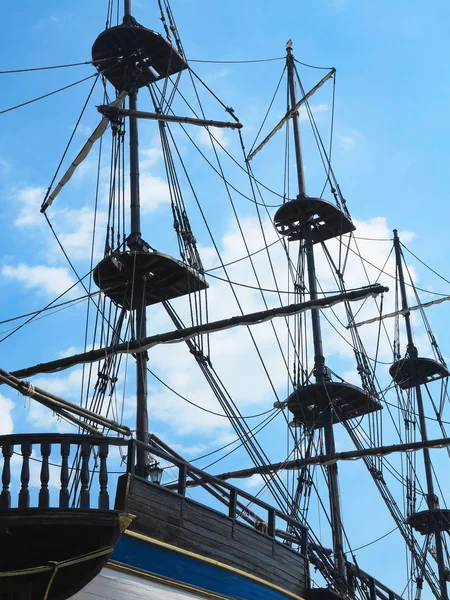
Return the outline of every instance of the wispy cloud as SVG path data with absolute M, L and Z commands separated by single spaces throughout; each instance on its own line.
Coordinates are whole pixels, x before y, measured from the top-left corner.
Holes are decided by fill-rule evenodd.
M 211 148 L 213 143 L 217 142 L 225 148 L 230 145 L 230 141 L 222 129 L 214 128 L 205 128 L 201 127 L 198 133 L 197 139 L 202 146 L 206 147 Z
M 54 267 L 50 267 L 45 265 L 29 266 L 22 263 L 16 266 L 6 265 L 2 266 L 2 275 L 6 278 L 18 281 L 24 284 L 25 288 L 37 290 L 44 294 L 53 295 L 59 295 L 64 292 L 74 284 L 74 281 L 66 268 Z
M 12 413 L 14 406 L 14 402 L 0 393 L 0 412 L 1 416 L 0 423 L 0 434 L 5 435 L 13 433 L 13 422 Z
M 354 148 L 356 143 L 356 139 L 354 135 L 340 135 L 339 138 L 339 149 L 345 152 L 347 152 L 353 149 Z

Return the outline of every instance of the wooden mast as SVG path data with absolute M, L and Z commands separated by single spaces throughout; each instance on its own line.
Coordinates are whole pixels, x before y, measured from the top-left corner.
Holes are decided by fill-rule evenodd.
M 345 577 L 345 561 L 343 551 L 343 537 L 341 513 L 338 480 L 338 465 L 334 463 L 327 466 L 329 496 L 334 558 L 336 567 L 340 574 Z M 314 352 L 314 375 L 317 383 L 323 383 L 329 380 L 328 370 L 325 365 L 325 359 L 323 349 L 319 308 L 312 308 L 311 316 Z M 311 224 L 307 223 L 304 229 L 304 246 L 306 254 L 310 300 L 313 301 L 317 299 L 317 287 L 314 252 L 312 237 Z M 292 114 L 298 186 L 299 190 L 298 199 L 306 198 L 305 180 L 304 176 L 298 110 Z M 292 42 L 287 42 L 286 55 L 290 103 L 293 107 L 297 105 L 297 101 L 294 76 L 295 70 Z M 330 459 L 335 453 L 335 447 L 333 427 L 333 423 L 330 417 L 324 425 L 324 432 L 326 452 Z
M 143 242 L 141 236 L 140 201 L 139 168 L 139 155 L 138 118 L 130 114 L 129 119 L 130 203 L 130 234 L 127 240 L 128 245 L 131 251 L 146 251 L 147 247 Z M 148 427 L 147 354 L 143 352 L 136 355 L 136 440 L 148 444 Z M 135 338 L 138 340 L 147 337 L 145 290 L 146 281 L 144 276 L 141 280 L 137 278 L 132 282 L 133 287 L 134 305 L 132 309 L 134 314 Z M 137 474 L 141 477 L 148 478 L 147 461 L 148 453 L 143 447 L 138 447 L 137 456 Z M 129 111 L 137 111 L 137 81 L 135 75 L 129 90 Z M 131 0 L 124 0 L 124 23 L 132 22 L 131 9 Z

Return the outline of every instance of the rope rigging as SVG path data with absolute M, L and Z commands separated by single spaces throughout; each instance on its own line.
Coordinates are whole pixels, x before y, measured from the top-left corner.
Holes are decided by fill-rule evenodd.
M 176 241 L 180 260 L 200 275 L 212 278 L 219 291 L 226 290 L 244 315 L 245 290 L 258 292 L 255 302 L 267 308 L 274 303 L 267 293 L 275 294 L 279 304 L 304 301 L 309 295 L 305 244 L 301 242 L 296 250 L 277 231 L 273 242 L 270 209 L 281 206 L 265 203 L 264 192 L 277 196 L 283 203 L 290 201 L 291 181 L 289 136 L 291 124 L 287 121 L 284 151 L 283 193 L 275 192 L 256 177 L 246 157 L 244 142 L 239 130 L 239 143 L 244 161 L 235 159 L 209 127 L 205 129 L 212 157 L 202 150 L 186 126 L 157 122 Z M 185 342 L 222 412 L 204 407 L 147 368 L 158 384 L 199 411 L 228 419 L 237 438 L 193 460 L 201 460 L 227 450 L 204 468 L 209 468 L 238 451 L 244 451 L 256 467 L 270 462 L 267 448 L 260 433 L 276 419 L 283 419 L 286 426 L 286 457 L 306 458 L 326 451 L 324 433 L 316 424 L 292 429 L 285 400 L 293 390 L 313 383 L 311 332 L 304 314 L 282 319 L 281 325 L 270 323 L 271 356 L 265 354 L 263 346 L 249 328 L 251 359 L 258 361 L 267 391 L 264 401 L 276 400 L 275 407 L 244 417 L 238 401 L 227 389 L 228 380 L 216 371 L 209 338 L 199 335 Z M 10 332 L 1 342 L 27 324 L 54 310 L 88 299 L 83 349 L 110 346 L 139 337 L 129 309 L 110 301 L 105 294 L 97 299 L 90 280 L 94 266 L 102 169 L 108 162 L 106 229 L 103 257 L 113 257 L 127 248 L 129 226 L 126 215 L 126 178 L 125 118 L 119 117 L 110 123 L 111 147 L 100 139 L 89 274 L 81 278 L 47 214 L 46 221 L 77 280 L 73 287 L 82 284 L 86 295 L 57 304 L 62 295 L 40 310 L 0 322 L 29 319 Z M 391 421 L 379 412 L 340 423 L 357 449 L 380 446 L 385 436 L 393 435 L 410 443 L 418 435 L 418 411 L 414 392 L 395 389 L 397 402 L 388 402 L 392 384 L 385 386 L 379 373 L 388 331 L 382 320 L 384 297 L 373 305 L 380 318 L 373 337 L 374 357 L 368 357 L 361 332 L 351 327 L 346 338 L 338 329 L 355 322 L 357 315 L 368 307 L 364 301 L 356 311 L 345 301 L 342 312 L 332 309 L 332 318 L 322 315 L 353 351 L 362 389 L 382 402 Z M 366 544 L 352 549 L 348 529 L 341 520 L 346 556 L 351 557 L 357 572 L 355 553 L 383 539 L 398 529 L 410 550 L 409 589 L 423 577 L 435 594 L 439 583 L 428 557 L 433 557 L 432 538 L 421 546 L 404 518 L 415 513 L 426 495 L 415 456 L 407 456 L 400 465 L 383 457 L 364 457 L 364 462 L 397 527 Z M 328 470 L 307 466 L 284 482 L 279 471 L 261 476 L 264 484 L 257 496 L 268 491 L 281 508 L 306 524 L 316 503 L 321 526 L 333 526 L 331 512 L 321 497 L 323 486 L 329 486 Z M 232 214 L 237 237 L 244 250 L 239 258 L 227 261 L 223 242 L 206 218 L 205 202 L 188 173 L 188 160 L 176 134 L 182 132 L 222 183 L 225 199 Z M 101 362 L 97 371 L 84 365 L 80 398 L 85 407 L 122 422 L 127 389 L 127 366 L 119 355 L 110 355 Z M 218 98 L 191 68 L 185 78 L 191 87 L 191 97 L 179 91 L 180 76 L 174 82 L 167 77 L 147 87 L 155 112 L 173 114 L 177 102 L 184 103 L 194 115 L 206 116 L 201 94 L 207 92 L 238 122 L 235 112 Z M 380 268 L 362 256 L 357 240 L 370 240 L 352 235 L 339 237 L 336 255 L 324 241 L 316 249 L 332 277 L 338 292 L 348 292 L 345 281 L 356 257 L 359 261 L 369 282 L 368 264 L 378 271 L 377 279 L 384 275 L 394 278 L 387 270 L 390 253 Z M 325 173 L 325 182 L 320 197 L 329 185 L 337 207 L 350 216 L 331 163 L 333 148 L 336 79 L 333 75 L 332 106 L 329 143 L 324 143 L 309 102 L 304 104 Z M 333 556 L 321 543 L 322 535 L 310 529 L 310 560 L 319 570 L 323 579 L 343 594 L 348 593 L 350 582 L 336 573 Z M 192 326 L 209 322 L 208 291 L 190 288 L 188 313 L 178 314 L 170 301 L 160 303 L 177 328 L 182 329 L 188 319 Z M 202 261 L 203 242 L 198 243 L 191 224 L 188 198 L 192 198 L 200 217 L 191 221 L 196 228 L 200 220 L 220 264 L 205 271 Z M 168 0 L 157 0 L 166 39 L 184 54 Z M 258 237 L 257 250 L 253 252 L 236 199 L 238 195 L 250 202 Z M 445 434 L 444 410 L 449 400 L 446 379 L 437 401 L 425 386 L 435 417 L 426 416 Z M 49 191 L 55 181 L 99 77 L 104 85 L 103 102 L 108 100 L 102 75 L 94 74 L 96 78 L 55 173 Z M 245 176 L 245 192 L 233 184 L 224 167 L 223 157 L 232 161 Z M 422 308 L 425 329 L 437 361 L 446 365 Z M 286 70 L 285 66 L 254 142 L 253 149 L 277 97 Z M 71 481 L 72 503 L 77 505 L 79 455 L 74 462 Z M 195 62 L 236 64 L 276 61 L 285 57 L 242 61 L 191 60 Z M 90 77 L 3 111 L 0 115 L 83 82 Z M 400 360 L 400 328 L 397 316 L 392 353 Z M 119 21 L 112 0 L 108 4 L 106 28 Z M 352 582 L 361 598 L 369 597 L 364 582 Z M 233 276 L 232 268 L 238 264 L 246 269 L 242 281 Z M 345 382 L 331 366 L 326 368 L 329 380 Z M 406 265 L 410 286 L 419 302 L 413 276 Z M 335 399 L 328 396 L 331 415 L 338 413 Z M 90 62 L 37 68 L 28 70 L 56 69 Z M 334 294 L 317 282 L 320 295 Z M 252 428 L 246 421 L 261 417 L 265 417 Z M 304 96 L 305 92 L 295 66 L 296 81 Z M 134 261 L 132 289 L 137 281 Z M 0 75 L 29 70 L 1 71 Z M 295 60 L 296 64 L 325 70 Z M 422 262 L 446 283 L 450 282 Z M 397 499 L 401 488 L 403 507 Z M 220 269 L 223 277 L 210 273 Z M 280 254 L 286 267 L 280 269 Z

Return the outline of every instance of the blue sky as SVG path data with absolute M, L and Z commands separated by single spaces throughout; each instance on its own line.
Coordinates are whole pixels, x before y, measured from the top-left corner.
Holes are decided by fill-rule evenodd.
M 235 60 L 283 57 L 287 40 L 292 37 L 296 58 L 310 64 L 337 67 L 334 168 L 353 217 L 362 224 L 358 230 L 360 236 L 389 238 L 393 226 L 405 232 L 403 239 L 410 248 L 450 280 L 448 235 L 449 89 L 446 66 L 450 6 L 445 1 L 434 2 L 432 10 L 421 2 L 336 0 L 298 3 L 283 9 L 269 1 L 223 2 L 175 0 L 173 8 L 188 59 Z M 72 277 L 38 212 L 42 194 L 48 185 L 91 84 L 87 83 L 27 107 L 0 116 L 0 182 L 4 251 L 1 261 L 0 300 L 5 318 L 40 308 L 68 286 Z M 104 27 L 106 2 L 72 4 L 48 1 L 44 5 L 26 0 L 6 3 L 5 30 L 0 41 L 1 70 L 87 61 L 94 38 Z M 281 72 L 283 61 L 249 65 L 192 63 L 195 70 L 242 119 L 247 149 L 251 145 Z M 84 305 L 63 312 L 20 331 L 0 346 L 1 366 L 8 369 L 49 359 L 83 346 Z M 156 382 L 151 380 L 151 427 L 192 458 L 234 437 L 220 418 L 209 420 L 171 400 Z M 86 273 L 95 166 L 95 155 L 48 212 L 80 272 Z M 344 516 L 354 547 L 360 546 L 393 528 L 362 468 L 354 464 L 341 467 Z M 143 216 L 146 238 L 163 251 L 177 252 L 171 229 L 171 217 L 164 188 L 163 169 L 152 123 L 143 125 L 141 139 L 146 209 Z M 252 352 L 245 332 L 219 336 L 212 346 L 225 381 L 241 403 L 243 414 L 253 414 L 269 408 L 273 399 L 260 379 L 260 366 L 252 359 L 248 362 L 245 380 L 236 377 L 243 359 Z M 245 254 L 222 186 L 218 186 L 217 177 L 201 164 L 179 134 L 184 158 L 194 173 L 203 204 L 225 258 L 231 260 Z M 0 111 L 91 74 L 89 65 L 39 73 L 3 75 Z M 178 348 L 161 351 L 151 359 L 154 370 L 179 390 L 205 406 L 215 407 L 205 388 L 197 388 L 196 369 Z M 361 566 L 401 591 L 405 583 L 403 558 L 398 560 L 401 546 L 394 533 L 386 546 L 377 545 L 358 554 Z M 18 431 L 59 426 L 52 417 L 35 408 L 24 410 L 22 400 L 1 389 L 5 413 L 4 428 Z M 254 162 L 255 174 L 270 186 L 281 190 L 282 167 L 278 159 L 283 146 L 281 133 Z M 307 187 L 309 194 L 319 193 L 324 179 L 306 122 L 302 123 Z M 325 326 L 332 368 L 353 377 L 351 354 Z M 329 82 L 311 101 L 320 129 L 328 141 L 332 88 Z M 102 101 L 97 89 L 67 158 L 69 163 L 99 120 L 95 105 Z M 286 455 L 285 422 L 278 420 L 270 434 L 262 434 L 262 440 L 274 461 Z M 191 197 L 186 200 L 207 268 L 218 265 Z M 255 225 L 252 204 L 238 197 L 236 201 L 251 248 L 261 248 L 261 237 Z M 76 400 L 80 374 L 75 370 L 55 383 L 48 376 L 38 384 Z M 447 333 L 448 311 L 444 305 L 431 310 L 430 320 L 445 353 L 450 341 Z M 144 25 L 160 30 L 155 1 L 141 0 L 135 4 L 134 16 Z M 449 294 L 449 286 L 414 262 L 414 275 L 423 288 Z M 217 318 L 238 311 L 220 287 L 211 287 Z M 389 244 L 360 242 L 373 261 L 381 267 L 389 251 Z M 151 315 L 152 331 L 172 328 L 160 311 Z M 324 72 L 299 69 L 306 88 L 317 82 Z M 227 131 L 223 139 L 228 151 L 239 158 L 238 138 Z M 209 118 L 225 119 L 223 110 L 204 96 Z M 263 329 L 259 339 L 267 360 L 271 360 L 271 336 Z M 285 109 L 282 93 L 267 124 L 274 125 Z M 287 390 L 277 359 L 272 360 L 280 395 Z M 225 159 L 231 177 L 246 188 L 245 177 Z M 243 295 L 244 306 L 249 310 L 259 306 L 254 294 Z M 248 269 L 236 267 L 234 279 L 247 282 Z M 427 354 L 424 330 L 416 320 L 416 334 Z M 367 523 L 363 506 L 369 504 L 376 518 Z M 320 268 L 329 290 L 334 285 L 323 264 Z M 338 436 L 338 449 L 350 448 L 344 435 Z M 241 458 L 231 459 L 224 470 L 246 462 Z M 326 525 L 312 517 L 327 541 Z M 176 360 L 179 369 L 169 373 L 168 360 Z M 212 150 L 196 138 L 209 158 Z M 382 358 L 389 362 L 387 345 Z

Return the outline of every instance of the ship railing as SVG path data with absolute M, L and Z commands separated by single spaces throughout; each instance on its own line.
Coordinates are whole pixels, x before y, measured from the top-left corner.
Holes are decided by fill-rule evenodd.
M 134 472 L 136 449 L 140 447 L 146 449 L 156 462 L 155 457 L 163 461 L 167 470 L 178 470 L 175 474 L 175 483 L 161 486 L 185 499 L 189 482 L 195 481 L 198 487 L 209 494 L 208 506 L 213 507 L 234 522 L 239 522 L 244 525 L 249 526 L 277 541 L 286 545 L 300 554 L 306 557 L 308 533 L 307 528 L 295 518 L 270 505 L 246 491 L 213 476 L 187 462 L 152 445 L 147 445 L 136 440 L 132 440 L 128 457 L 128 470 L 130 474 Z M 148 482 L 152 485 L 160 485 L 154 483 Z M 204 504 L 202 495 L 201 503 Z
M 139 446 L 146 449 L 154 462 L 161 461 L 167 469 L 176 469 L 175 484 L 162 487 L 183 498 L 187 498 L 188 485 L 194 480 L 201 490 L 202 495 L 198 502 L 223 514 L 233 522 L 248 526 L 306 556 L 307 550 L 307 528 L 296 519 L 247 492 L 209 474 L 178 457 L 158 448 L 134 440 L 86 435 L 53 433 L 49 434 L 16 434 L 0 436 L 0 471 L 2 487 L 0 494 L 0 511 L 20 509 L 76 509 L 107 510 L 112 506 L 117 510 L 124 509 L 126 502 L 126 491 L 119 483 L 121 475 L 128 474 L 136 477 L 136 451 Z M 110 490 L 114 490 L 114 499 L 110 499 Z M 205 492 L 209 496 L 205 502 Z M 148 482 L 151 486 L 159 484 Z
M 2 489 L 0 496 L 0 511 L 15 509 L 46 509 L 50 508 L 69 509 L 93 509 L 108 510 L 114 502 L 110 502 L 110 489 L 116 489 L 118 476 L 127 470 L 124 464 L 130 443 L 128 439 L 72 434 L 56 434 L 17 434 L 0 436 L 0 466 Z M 115 509 L 121 509 L 123 498 L 115 497 Z

